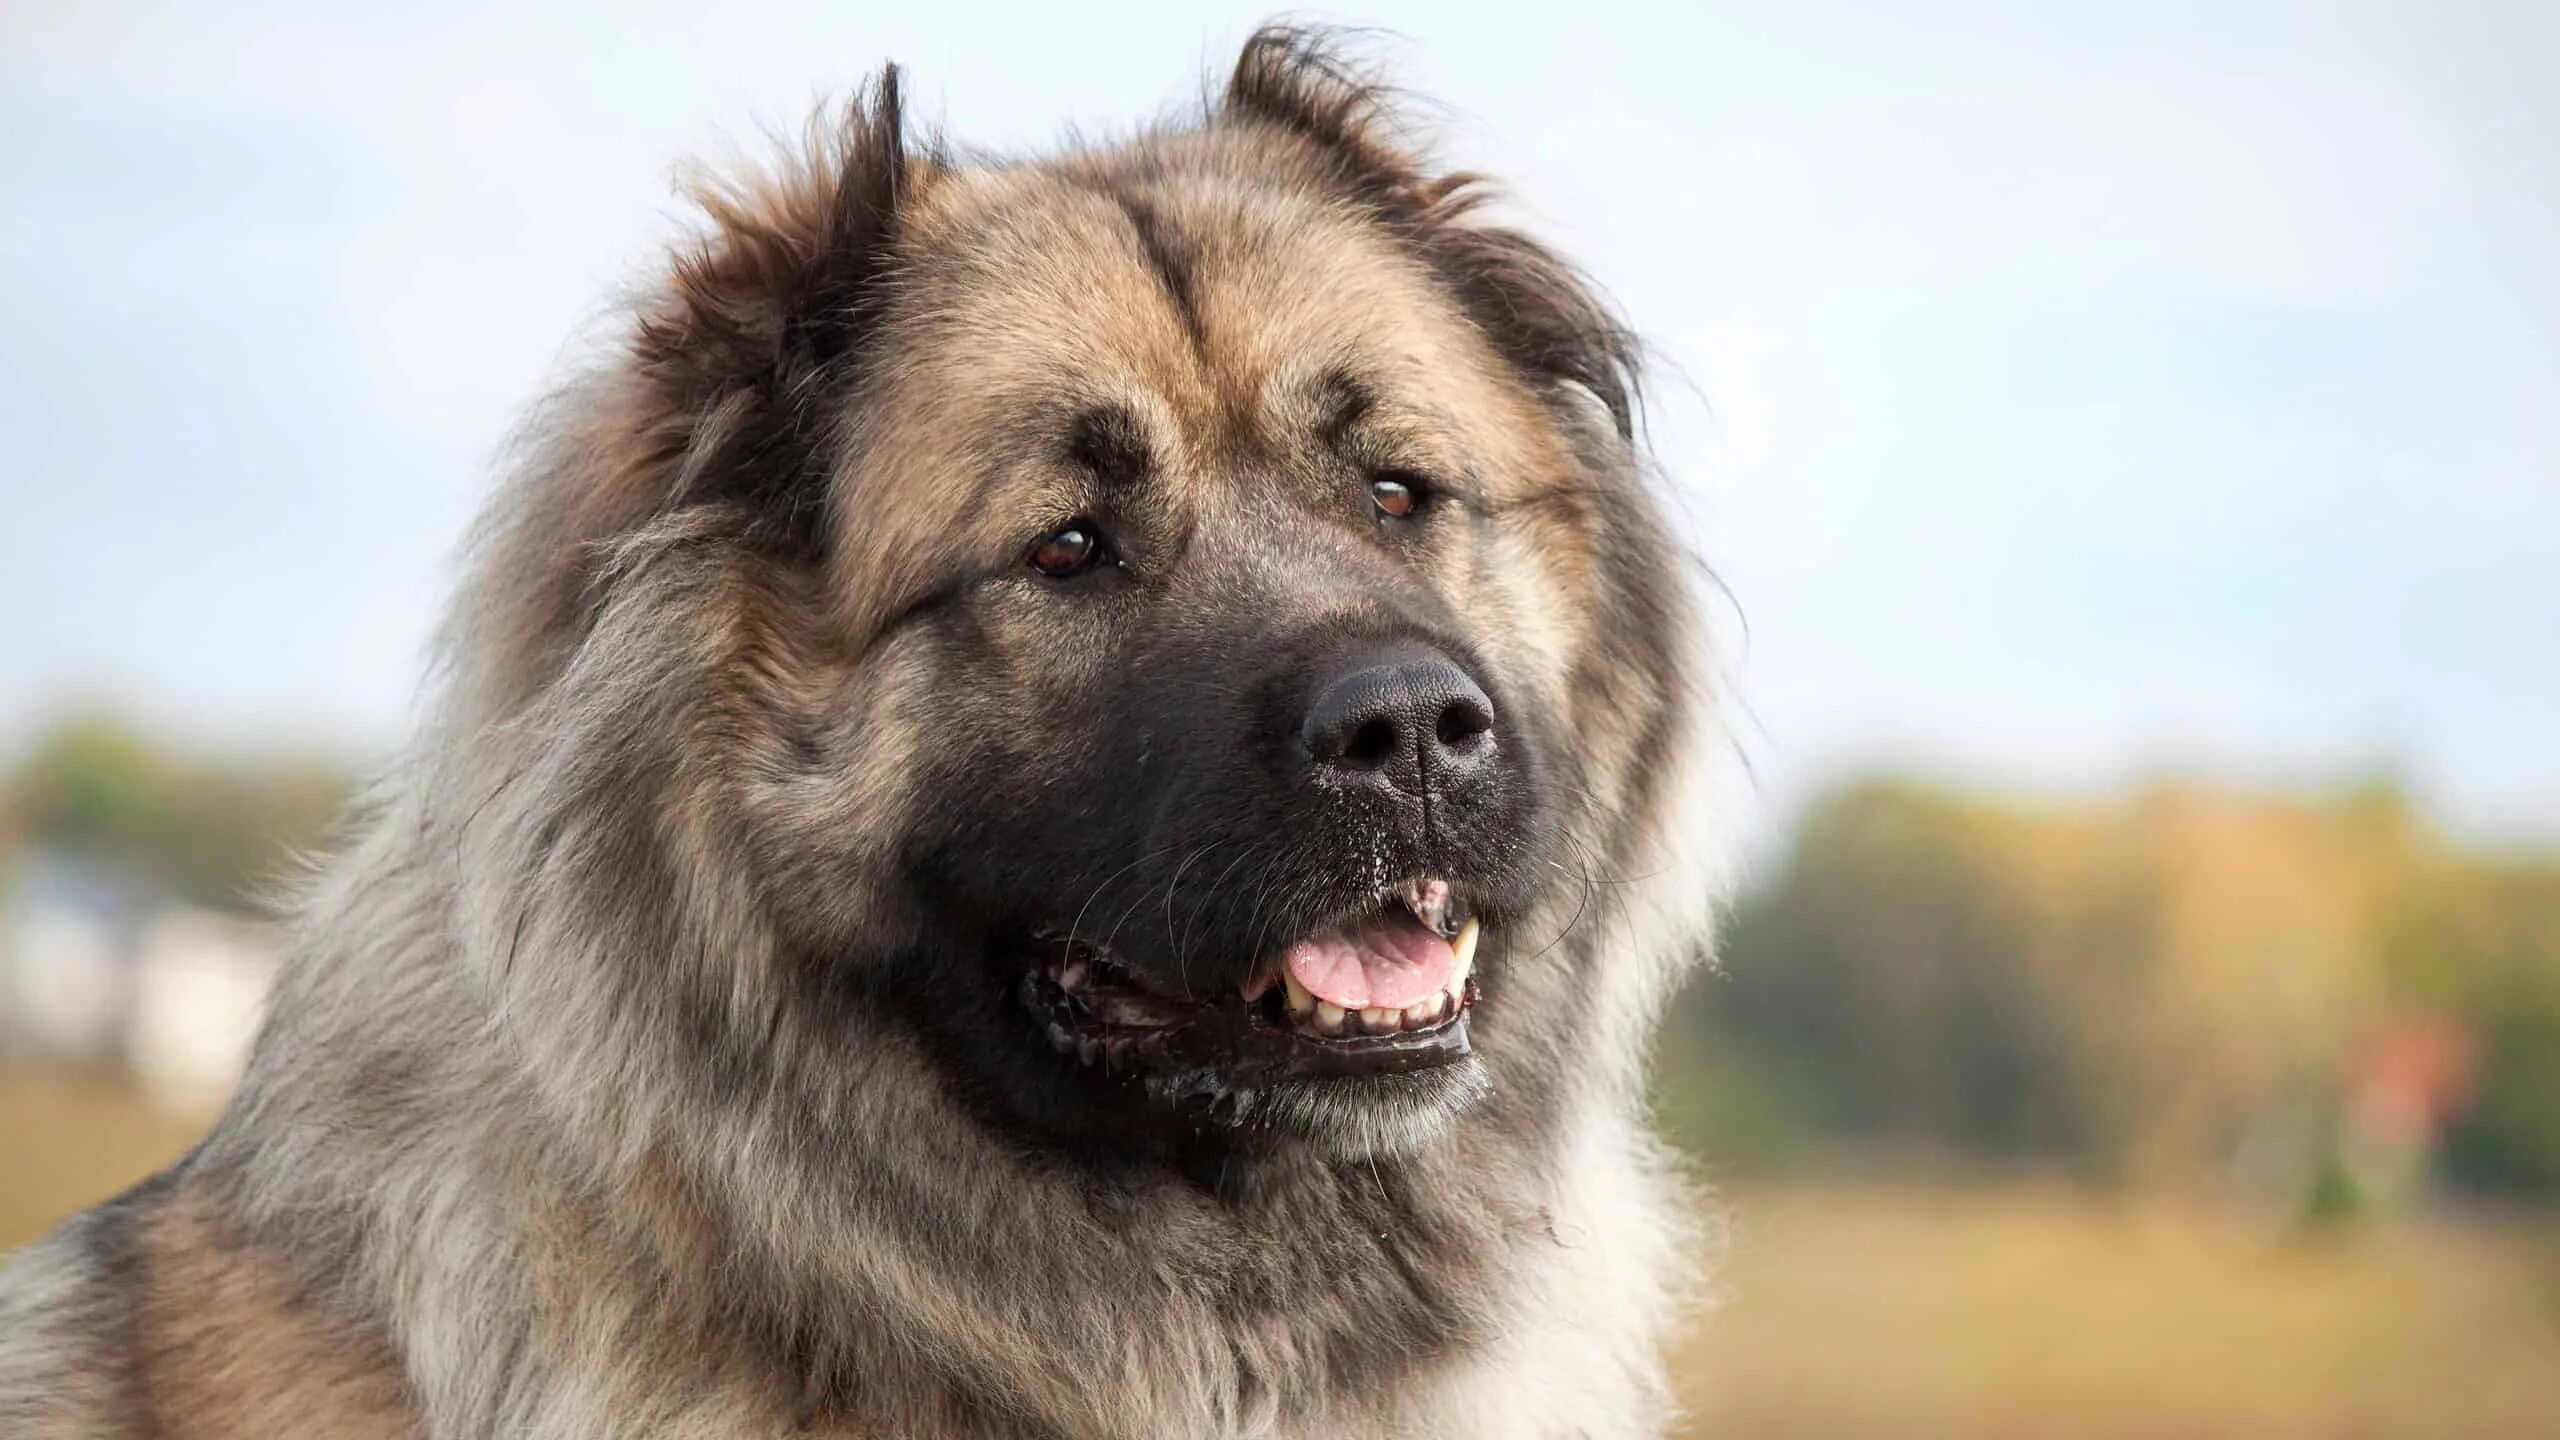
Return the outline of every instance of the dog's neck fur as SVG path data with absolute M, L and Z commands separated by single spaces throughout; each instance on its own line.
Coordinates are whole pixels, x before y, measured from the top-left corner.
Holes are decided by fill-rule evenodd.
M 861 1154 L 813 1176 L 785 1134 L 678 1135 L 660 1127 L 638 1065 L 567 1095 L 534 1082 L 516 1019 L 496 1012 L 486 980 L 497 960 L 461 952 L 504 933 L 511 976 L 583 962 L 540 919 L 473 917 L 449 875 L 491 858 L 411 798 L 394 795 L 314 899 L 243 1096 L 195 1164 L 313 1289 L 384 1335 L 431 1435 L 769 1435 L 804 1418 L 813 1432 L 911 1436 L 1650 1434 L 1665 1413 L 1655 1345 L 1674 1298 L 1681 1199 L 1638 1122 L 1631 1043 L 1594 1049 L 1627 1057 L 1560 1097 L 1535 1156 L 1508 1149 L 1500 1111 L 1411 1162 L 1365 1168 L 1374 1196 L 1332 1195 L 1333 1171 L 1305 1182 L 1349 1216 L 1393 1188 L 1405 1222 L 1435 1228 L 1503 1282 L 1415 1302 L 1396 1281 L 1311 1292 L 1312 1315 L 1256 1313 L 1248 1297 L 1205 1295 L 1182 1270 L 1220 1271 L 1236 1219 L 1203 1194 L 1167 1234 L 1115 1233 L 1095 1198 L 1058 1173 L 969 1169 L 965 1183 L 1006 1207 L 969 1214 L 961 1196 L 907 1197 L 954 1208 L 904 1235 L 878 1224 L 876 1202 L 909 1177 L 870 1174 Z M 1097 1302 L 1054 1304 L 1037 1277 L 1096 1257 L 987 1253 L 985 1248 L 1065 1236 L 1116 1247 L 1124 1285 Z M 1412 1353 L 1377 1357 L 1344 1382 L 1339 1330 L 1371 1313 L 1403 1319 Z M 909 1104 L 823 1118 L 851 1128 L 951 1120 Z M 1079 1208 L 1071 1223 L 1004 1232 L 1026 1206 Z M 944 1164 L 981 1168 L 1003 1148 L 958 1135 Z M 1380 1264 L 1373 1249 L 1348 1237 L 1309 1267 Z M 794 1124 L 769 1094 L 738 1116 L 749 1127 Z M 1270 1284 L 1271 1273 L 1237 1260 L 1227 1284 Z M 1005 1356 L 997 1370 L 954 1371 L 958 1354 Z M 1010 1291 L 967 1282 L 1011 1270 L 1023 1277 Z M 606 1032 L 612 1016 L 552 1017 Z M 966 1331 L 973 1346 L 937 1346 L 936 1333 Z
M 1260 33 L 1203 128 L 1138 146 L 1135 171 L 1263 177 L 1289 230 L 1344 210 L 1376 220 L 1374 279 L 1437 277 L 1410 318 L 1453 348 L 1486 341 L 1478 378 L 1544 417 L 1486 402 L 1522 470 L 1583 466 L 1549 530 L 1573 537 L 1584 584 L 1521 590 L 1499 614 L 1540 621 L 1547 705 L 1609 709 L 1621 743 L 1557 788 L 1588 828 L 1571 853 L 1615 867 L 1521 931 L 1559 939 L 1505 976 L 1477 1021 L 1490 1092 L 1445 1135 L 1399 1160 L 1310 1161 L 1245 1194 L 1213 1194 L 1169 1170 L 1113 1174 L 1020 1144 L 955 1099 L 956 1072 L 885 1016 L 811 1004 L 804 961 L 774 931 L 863 955 L 917 953 L 882 938 L 904 808 L 936 803 L 897 785 L 926 720 L 850 710 L 846 646 L 886 624 L 898 584 L 827 589 L 801 559 L 858 533 L 827 518 L 857 371 L 848 339 L 877 320 L 911 185 L 941 161 L 907 152 L 887 75 L 846 134 L 773 183 L 706 192 L 715 231 L 643 309 L 626 363 L 566 392 L 489 519 L 447 631 L 448 689 L 411 761 L 306 902 L 268 1024 L 233 1112 L 168 1184 L 94 1224 L 149 1249 L 147 1207 L 243 1284 L 260 1324 L 205 1324 L 198 1373 L 266 1385 L 243 1411 L 305 1433 L 392 1437 L 775 1436 L 805 1417 L 812 1432 L 940 1437 L 1545 1436 L 1650 1434 L 1665 1414 L 1656 1347 L 1672 1307 L 1685 1200 L 1641 1127 L 1640 1064 L 1651 1019 L 1705 928 L 1706 869 L 1650 843 L 1662 829 L 1725 814 L 1655 773 L 1707 751 L 1683 742 L 1691 609 L 1636 477 L 1633 345 L 1569 267 L 1523 236 L 1473 220 L 1481 193 L 1389 145 L 1370 89 L 1290 30 Z M 822 714 L 860 761 L 778 801 L 760 779 L 792 770 Z M 27 1272 L 61 1316 L 80 1280 L 77 1236 Z M 860 531 L 891 547 L 944 527 L 949 495 L 925 485 L 907 523 Z M 24 1377 L 54 1358 L 0 1342 L 0 1429 Z M 1057 171 L 1078 206 L 1108 169 L 1083 160 Z M 755 866 L 826 855 L 760 893 Z M 379 1342 L 318 1366 L 313 1338 Z M 133 1277 L 97 1272 L 87 1292 L 111 1297 Z M 999 325 L 971 353 L 1023 348 Z

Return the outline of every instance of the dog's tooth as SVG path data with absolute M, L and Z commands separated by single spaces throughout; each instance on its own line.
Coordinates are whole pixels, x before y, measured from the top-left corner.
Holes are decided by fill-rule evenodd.
M 1311 994 L 1293 973 L 1284 973 L 1283 980 L 1285 985 L 1287 1009 L 1293 1017 L 1304 1017 L 1314 1012 L 1316 1002 Z
M 1077 1045 L 1078 1057 L 1082 1063 L 1089 1064 L 1094 1062 L 1100 1050 L 1100 1043 L 1092 1037 L 1085 1037 L 1078 1040 Z
M 1049 1027 L 1049 1036 L 1055 1049 L 1062 1054 L 1075 1049 L 1075 1040 L 1063 1025 L 1052 1022 Z
M 1455 999 L 1463 1001 L 1466 983 L 1471 973 L 1473 960 L 1480 935 L 1480 920 L 1470 917 L 1452 943 L 1455 957 L 1446 991 Z
M 1342 1031 L 1347 1013 L 1343 1008 L 1328 1001 L 1316 1001 L 1314 1009 L 1316 1027 L 1327 1033 L 1338 1034 Z
M 1265 970 L 1247 978 L 1240 988 L 1241 996 L 1248 1005 L 1259 1002 L 1275 982 L 1276 977 L 1273 972 Z
M 1434 1023 L 1440 1018 L 1447 997 L 1444 992 L 1436 992 L 1407 1008 L 1405 1012 L 1405 1024 L 1409 1027 L 1418 1027 Z
M 1081 959 L 1068 961 L 1059 972 L 1059 981 L 1062 987 L 1072 990 L 1082 988 L 1088 977 L 1088 966 Z
M 1448 919 L 1449 893 L 1447 884 L 1442 881 L 1416 881 L 1411 904 L 1416 918 L 1426 928 L 1437 934 L 1444 934 Z
M 1366 1007 L 1359 1012 L 1366 1027 L 1372 1033 L 1389 1033 L 1401 1027 L 1403 1011 L 1380 1007 Z

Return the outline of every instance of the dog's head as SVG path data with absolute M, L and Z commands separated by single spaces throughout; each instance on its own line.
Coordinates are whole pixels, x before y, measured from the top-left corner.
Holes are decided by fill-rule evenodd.
M 1569 1071 L 1603 1023 L 1606 955 L 1572 933 L 1638 865 L 1687 706 L 1688 600 L 1633 445 L 1631 343 L 1567 265 L 1479 213 L 1481 189 L 1391 144 L 1370 92 L 1292 34 L 1258 36 L 1204 125 L 1041 161 L 960 163 L 903 136 L 894 73 L 785 174 L 708 193 L 713 228 L 644 310 L 630 350 L 569 401 L 531 486 L 496 531 L 454 648 L 549 809 L 512 865 L 665 921 L 659 982 L 718 1068 L 826 1067 L 830 1045 L 911 1045 L 976 1123 L 1095 1150 L 1243 1155 L 1304 1146 L 1337 1157 L 1403 1154 L 1443 1136 L 1492 1085 Z

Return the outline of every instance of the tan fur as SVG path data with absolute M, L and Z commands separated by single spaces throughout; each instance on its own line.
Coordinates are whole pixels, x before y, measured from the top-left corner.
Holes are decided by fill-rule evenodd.
M 207 1188 L 181 1184 L 153 1200 L 91 1221 L 118 1231 L 107 1245 L 113 1266 L 83 1275 L 81 1259 L 62 1240 L 25 1258 L 27 1292 L 46 1312 L 0 1353 L 0 1430 L 18 1440 L 124 1433 L 249 1440 L 299 1433 L 323 1433 L 346 1440 L 409 1440 L 424 1433 L 408 1403 L 397 1361 L 368 1317 L 298 1277 L 286 1260 L 234 1230 L 231 1209 Z M 97 1365 L 96 1333 L 82 1333 L 83 1309 L 92 1309 L 119 1346 L 145 1363 L 110 1371 Z M 101 1285 L 113 1287 L 111 1319 L 106 1297 L 80 1293 Z
M 1704 942 L 1710 879 L 1691 832 L 1710 819 L 1691 602 L 1626 430 L 1622 338 L 1566 268 L 1478 213 L 1479 190 L 1398 149 L 1372 94 L 1305 37 L 1270 31 L 1249 48 L 1222 110 L 1201 127 L 1036 163 L 962 165 L 899 140 L 893 96 L 876 97 L 777 176 L 705 191 L 712 228 L 638 312 L 627 348 L 537 416 L 522 466 L 494 503 L 445 636 L 442 700 L 299 909 L 290 963 L 240 1097 L 206 1146 L 169 1175 L 24 1254 L 0 1280 L 0 1433 L 725 1438 L 788 1433 L 1030 1437 L 1613 1436 L 1655 1433 L 1670 1415 L 1657 1344 L 1695 1268 L 1687 1196 L 1642 1122 L 1642 1054 L 1661 999 Z M 1018 574 L 1023 537 L 1094 502 L 1025 426 L 1096 403 L 1126 411 L 1155 445 L 1158 480 L 1128 503 L 1154 543 L 1131 567 L 1172 641 L 1215 615 L 1358 616 L 1392 584 L 1458 617 L 1497 654 L 1508 693 L 1566 734 L 1562 881 L 1521 927 L 1480 1046 L 1491 1095 L 1440 1136 L 1289 1173 L 1273 1199 L 1214 1194 L 1172 1172 L 1099 1180 L 981 1122 L 920 1035 L 857 1007 L 827 1008 L 838 957 L 922 944 L 937 924 L 903 886 L 900 842 L 955 802 L 915 778 L 961 744 L 1026 767 L 1091 746 L 1063 717 L 1128 641 L 1105 605 L 1059 606 Z M 1466 478 L 1476 519 L 1392 573 L 1369 541 L 1304 518 L 1342 463 L 1315 443 L 1329 375 L 1347 370 L 1377 395 L 1349 443 L 1383 463 Z M 1358 1232 L 1383 1214 L 1449 1263 L 1418 1275 Z M 968 648 L 913 615 L 955 585 L 969 586 Z

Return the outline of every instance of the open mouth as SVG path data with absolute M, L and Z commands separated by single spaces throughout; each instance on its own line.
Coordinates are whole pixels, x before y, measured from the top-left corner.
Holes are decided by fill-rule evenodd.
M 1383 891 L 1373 907 L 1292 941 L 1233 990 L 1197 995 L 1169 994 L 1142 982 L 1101 943 L 1079 937 L 1036 935 L 1020 992 L 1055 1050 L 1106 1072 L 1214 1068 L 1231 1084 L 1416 1071 L 1454 1063 L 1468 1056 L 1467 1017 L 1476 995 L 1473 962 L 1482 927 L 1442 879 L 1418 878 Z

